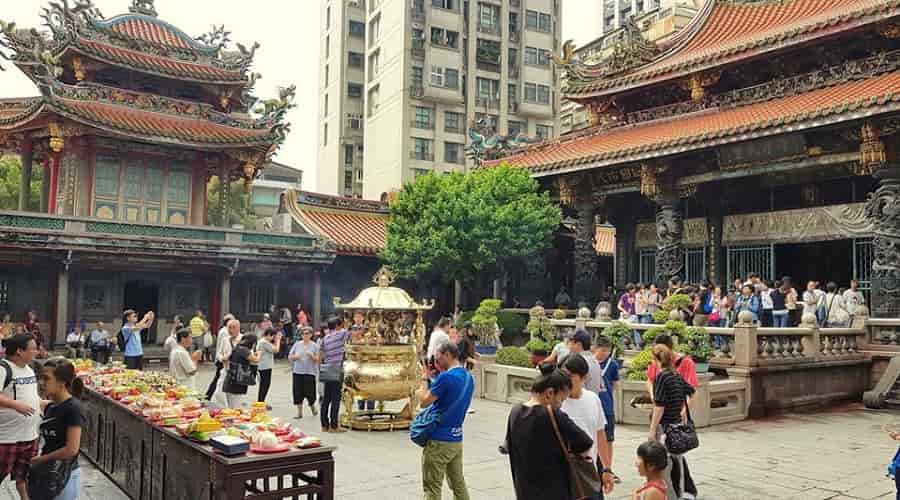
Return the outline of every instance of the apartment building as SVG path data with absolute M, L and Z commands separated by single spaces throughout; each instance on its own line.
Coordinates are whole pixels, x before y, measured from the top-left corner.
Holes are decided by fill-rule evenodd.
M 586 62 L 595 62 L 608 56 L 623 34 L 622 22 L 633 16 L 636 24 L 648 40 L 658 43 L 662 43 L 687 25 L 696 15 L 702 0 L 603 0 L 603 20 L 601 34 L 594 40 L 577 48 L 574 56 Z M 590 126 L 588 113 L 579 104 L 565 100 L 561 105 L 560 118 L 560 133 L 564 134 L 580 130 Z
M 550 57 L 560 47 L 560 0 L 365 0 L 327 0 L 324 10 L 334 16 L 340 13 L 345 17 L 331 19 L 332 30 L 345 30 L 351 21 L 346 15 L 363 9 L 365 18 L 363 149 L 361 187 L 354 182 L 352 189 L 321 181 L 335 178 L 334 171 L 343 172 L 341 158 L 320 154 L 318 189 L 326 193 L 357 194 L 360 187 L 363 198 L 376 199 L 425 173 L 463 171 L 472 166 L 465 153 L 468 125 L 480 120 L 491 132 L 545 138 L 558 136 L 558 76 Z M 347 92 L 348 81 L 325 86 L 320 100 L 347 102 L 347 96 L 324 96 L 336 91 Z M 322 129 L 335 120 L 323 114 Z M 336 76 L 349 74 L 343 68 Z M 331 58 L 345 57 L 334 53 Z

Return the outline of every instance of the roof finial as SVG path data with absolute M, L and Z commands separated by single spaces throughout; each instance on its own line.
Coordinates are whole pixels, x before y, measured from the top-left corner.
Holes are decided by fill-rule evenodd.
M 157 12 L 154 5 L 154 0 L 132 0 L 132 5 L 129 10 L 132 13 L 141 14 L 153 17 L 157 17 Z

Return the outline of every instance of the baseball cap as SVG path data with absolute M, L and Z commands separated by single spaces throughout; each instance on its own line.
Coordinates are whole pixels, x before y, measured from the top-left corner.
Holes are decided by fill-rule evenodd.
M 570 340 L 576 342 L 589 346 L 591 345 L 591 335 L 587 331 L 583 330 L 578 330 L 573 335 Z

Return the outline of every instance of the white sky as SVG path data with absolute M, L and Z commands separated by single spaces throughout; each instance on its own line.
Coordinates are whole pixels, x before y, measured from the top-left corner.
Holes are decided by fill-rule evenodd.
M 275 160 L 305 171 L 303 183 L 305 189 L 314 189 L 317 136 L 317 102 L 319 23 L 320 0 L 156 0 L 155 4 L 160 18 L 176 26 L 194 37 L 208 31 L 212 24 L 223 24 L 231 33 L 232 43 L 239 42 L 247 46 L 256 40 L 262 45 L 256 53 L 253 69 L 264 76 L 256 85 L 256 94 L 262 99 L 276 96 L 277 85 L 297 84 L 296 108 L 289 113 L 287 119 L 292 125 L 290 135 Z M 574 39 L 578 45 L 597 37 L 601 20 L 600 11 L 602 0 L 561 0 L 563 8 L 562 18 L 563 40 Z M 40 9 L 48 3 L 44 0 L 1 0 L 0 18 L 6 21 L 15 21 L 20 28 L 41 27 Z M 19 70 L 4 62 L 5 72 L 0 72 L 0 98 L 37 95 L 37 89 Z M 128 12 L 131 0 L 94 0 L 94 4 L 108 17 Z

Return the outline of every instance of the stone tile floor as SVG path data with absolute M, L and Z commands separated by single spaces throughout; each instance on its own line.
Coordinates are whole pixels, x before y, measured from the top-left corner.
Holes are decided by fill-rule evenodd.
M 719 500 L 789 499 L 794 500 L 884 499 L 894 498 L 893 482 L 885 476 L 885 469 L 897 446 L 881 431 L 883 424 L 900 425 L 900 413 L 864 411 L 859 405 L 848 405 L 828 411 L 741 422 L 700 430 L 701 447 L 688 456 L 702 499 Z M 420 498 L 420 451 L 403 432 L 356 432 L 325 434 L 323 440 L 336 445 L 336 498 L 340 500 L 408 500 Z M 507 459 L 496 451 L 504 434 L 509 405 L 476 399 L 473 405 L 477 412 L 467 417 L 465 428 L 465 471 L 472 500 L 499 500 L 514 499 Z M 623 480 L 611 495 L 612 499 L 630 499 L 631 491 L 640 483 L 632 465 L 634 450 L 647 435 L 644 427 L 618 425 L 614 459 L 615 469 Z M 82 498 L 110 500 L 126 499 L 122 493 L 86 461 L 82 459 L 84 484 Z M 290 379 L 286 366 L 278 366 L 269 399 L 277 416 L 293 417 L 293 409 L 290 405 Z M 307 413 L 303 420 L 293 420 L 306 432 L 319 435 L 318 420 Z M 0 500 L 17 498 L 13 484 L 6 480 L 0 487 Z M 202 386 L 212 377 L 205 369 L 199 378 Z M 444 498 L 452 498 L 449 489 L 445 489 Z

